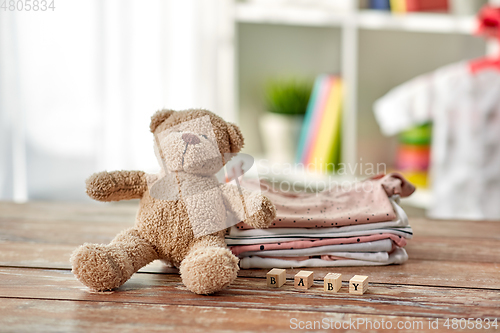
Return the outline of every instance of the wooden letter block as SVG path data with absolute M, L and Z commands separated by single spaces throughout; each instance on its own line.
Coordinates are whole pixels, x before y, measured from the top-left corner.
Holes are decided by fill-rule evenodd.
M 342 275 L 337 273 L 328 273 L 324 278 L 324 291 L 327 292 L 331 292 L 335 293 L 338 292 L 342 285 Z
M 311 271 L 299 271 L 295 276 L 294 287 L 298 289 L 309 289 L 313 284 L 313 272 Z
M 349 284 L 349 293 L 360 295 L 367 291 L 368 287 L 368 276 L 355 275 L 354 277 L 350 279 Z
M 280 288 L 286 281 L 286 271 L 287 270 L 283 269 L 274 268 L 267 273 L 267 286 L 270 287 Z

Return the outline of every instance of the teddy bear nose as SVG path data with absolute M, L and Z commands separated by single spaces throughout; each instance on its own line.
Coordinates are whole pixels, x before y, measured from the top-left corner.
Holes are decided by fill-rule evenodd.
M 200 139 L 195 135 L 190 133 L 184 133 L 182 136 L 183 141 L 187 143 L 188 144 L 196 144 L 200 143 Z

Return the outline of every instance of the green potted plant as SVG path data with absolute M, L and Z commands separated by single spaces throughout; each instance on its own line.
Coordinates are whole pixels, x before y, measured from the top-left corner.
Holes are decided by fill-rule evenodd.
M 265 86 L 265 107 L 267 111 L 260 119 L 260 127 L 265 150 L 269 159 L 275 162 L 286 163 L 290 163 L 294 161 L 303 118 L 306 111 L 313 84 L 309 80 L 291 78 L 289 79 L 273 79 L 268 81 Z

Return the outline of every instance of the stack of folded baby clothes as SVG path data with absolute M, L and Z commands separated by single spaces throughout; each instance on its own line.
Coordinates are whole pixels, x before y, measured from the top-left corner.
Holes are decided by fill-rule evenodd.
M 371 178 L 362 182 L 354 183 L 349 186 L 336 186 L 318 193 L 293 193 L 277 191 L 266 185 L 264 193 L 276 206 L 277 216 L 269 229 L 255 229 L 242 222 L 230 228 L 226 238 L 226 242 L 234 254 L 240 258 L 240 267 L 245 269 L 252 268 L 281 268 L 386 265 L 403 263 L 409 258 L 404 247 L 413 234 L 406 215 L 399 205 L 399 198 L 411 195 L 416 189 L 399 174 L 390 174 Z

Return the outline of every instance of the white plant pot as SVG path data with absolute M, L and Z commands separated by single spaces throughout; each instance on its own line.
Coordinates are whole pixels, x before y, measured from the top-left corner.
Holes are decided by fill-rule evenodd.
M 269 161 L 277 163 L 294 163 L 299 138 L 303 120 L 303 116 L 299 115 L 285 115 L 268 112 L 260 118 L 260 123 L 261 135 L 263 142 L 266 155 Z

